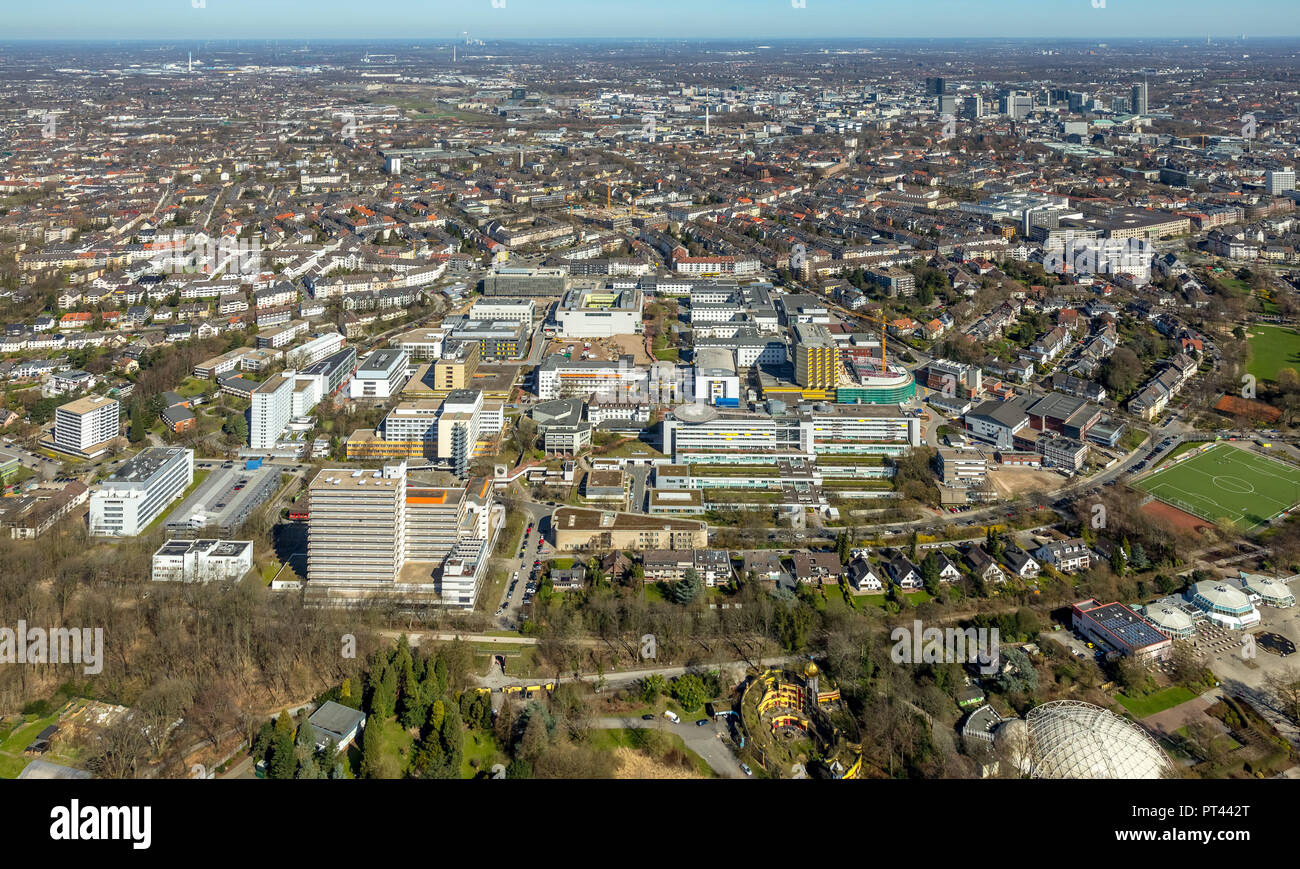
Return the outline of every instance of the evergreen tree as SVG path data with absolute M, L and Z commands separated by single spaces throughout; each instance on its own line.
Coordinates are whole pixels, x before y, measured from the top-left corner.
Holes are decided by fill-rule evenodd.
M 435 697 L 440 697 L 446 694 L 449 683 L 449 668 L 444 658 L 439 654 L 436 659 L 434 669 L 437 689 Z
M 275 730 L 268 770 L 268 777 L 275 779 L 291 779 L 296 771 L 296 763 L 293 725 L 287 711 L 282 710 L 275 723 Z
M 362 754 L 360 769 L 360 775 L 364 778 L 380 777 L 382 773 L 382 737 L 380 731 L 380 722 L 377 716 L 371 715 L 366 724 L 363 736 Z
M 429 730 L 434 732 L 439 731 L 446 716 L 446 705 L 442 699 L 438 699 L 431 705 L 427 722 Z
M 932 596 L 937 594 L 941 584 L 939 559 L 937 553 L 931 552 L 923 562 L 921 566 L 921 571 L 925 588 Z
M 421 726 L 427 718 L 427 705 L 424 687 L 415 674 L 415 669 L 409 658 L 404 664 L 401 691 L 401 700 L 399 706 L 401 725 L 406 728 L 412 728 Z

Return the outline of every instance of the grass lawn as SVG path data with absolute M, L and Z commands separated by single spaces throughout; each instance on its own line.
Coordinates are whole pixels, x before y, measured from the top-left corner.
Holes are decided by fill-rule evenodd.
M 854 595 L 859 606 L 866 604 L 883 607 L 888 597 L 886 593 L 876 593 L 874 594 L 864 594 Z M 931 599 L 931 595 L 922 588 L 904 595 L 915 606 Z
M 13 729 L 0 744 L 0 779 L 14 779 L 35 758 L 24 756 L 23 751 L 31 743 L 35 736 L 48 726 L 57 722 L 62 710 L 38 719 L 28 716 L 25 723 Z
M 697 773 L 708 778 L 717 778 L 716 774 L 704 759 L 687 747 L 679 735 L 657 730 L 629 728 L 631 729 L 600 729 L 590 731 L 590 743 L 594 748 L 604 751 L 612 751 L 618 748 L 629 748 L 640 751 L 647 751 L 647 737 L 649 733 L 657 733 L 664 739 L 665 743 L 685 754 L 693 764 Z
M 490 774 L 491 766 L 495 763 L 504 761 L 504 757 L 499 757 L 493 734 L 477 730 L 470 730 L 465 735 L 463 746 L 463 755 L 461 767 L 461 774 L 463 779 L 472 779 L 481 773 Z M 477 768 L 470 764 L 474 759 L 478 761 Z
M 400 724 L 394 716 L 367 726 L 379 727 L 382 738 L 381 743 L 381 754 L 394 757 L 396 761 L 395 768 L 399 775 L 404 775 L 409 767 L 412 759 L 414 740 L 411 736 Z M 357 751 L 355 757 L 355 772 L 359 775 L 361 752 Z M 349 758 L 354 757 L 350 751 Z
M 202 380 L 192 377 L 187 377 L 176 391 L 181 397 L 189 398 L 203 394 L 212 384 L 207 380 Z
M 1157 472 L 1137 482 L 1137 487 L 1182 510 L 1212 521 L 1228 520 L 1241 530 L 1250 530 L 1266 522 L 1300 502 L 1300 468 L 1225 444 L 1221 444 L 1165 470 Z
M 1300 333 L 1283 327 L 1256 324 L 1250 328 L 1248 341 L 1250 349 L 1250 359 L 1246 370 L 1260 380 L 1275 380 L 1278 372 L 1281 368 L 1290 367 L 1300 371 Z
M 1241 748 L 1241 744 L 1228 734 L 1219 734 L 1213 741 L 1214 746 L 1221 749 L 1226 753 Z M 1188 726 L 1179 727 L 1174 733 L 1185 738 L 1189 737 Z
M 1195 692 L 1181 685 L 1176 685 L 1139 697 L 1130 697 L 1123 694 L 1116 694 L 1116 699 L 1130 712 L 1137 718 L 1141 719 L 1181 704 L 1198 696 Z

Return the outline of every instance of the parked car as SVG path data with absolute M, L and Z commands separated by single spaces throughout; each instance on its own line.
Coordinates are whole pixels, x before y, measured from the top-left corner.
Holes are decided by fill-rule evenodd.
M 740 764 L 742 770 L 746 776 L 752 776 L 753 774 L 751 769 L 745 762 Z

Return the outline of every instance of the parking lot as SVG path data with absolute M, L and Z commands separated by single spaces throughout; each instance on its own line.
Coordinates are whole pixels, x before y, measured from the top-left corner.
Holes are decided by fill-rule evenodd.
M 500 626 L 515 629 L 520 625 L 537 589 L 542 563 L 552 551 L 534 520 L 530 520 L 527 524 L 518 550 L 512 554 L 507 566 L 510 573 L 505 593 L 494 615 Z

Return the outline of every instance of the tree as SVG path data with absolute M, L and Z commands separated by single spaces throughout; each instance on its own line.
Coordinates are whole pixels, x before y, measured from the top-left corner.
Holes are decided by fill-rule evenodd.
M 697 674 L 686 674 L 674 680 L 672 687 L 672 694 L 684 710 L 692 711 L 702 707 L 707 699 L 707 693 L 703 682 Z
M 543 715 L 535 713 L 528 715 L 528 719 L 516 750 L 516 756 L 533 763 L 539 758 L 549 745 L 549 736 Z
M 397 759 L 385 753 L 382 732 L 382 722 L 377 716 L 371 715 L 367 721 L 364 732 L 360 773 L 363 778 L 386 779 L 399 777 L 401 773 Z
M 1118 547 L 1113 547 L 1110 559 L 1110 566 L 1115 575 L 1122 577 L 1125 573 L 1126 564 L 1122 549 Z
M 669 585 L 669 597 L 673 602 L 684 605 L 688 604 L 696 598 L 703 590 L 703 586 L 697 571 L 692 568 L 686 571 L 682 580 Z
M 287 711 L 282 710 L 275 723 L 275 734 L 271 749 L 271 756 L 268 772 L 268 776 L 273 779 L 291 779 L 294 775 L 297 763 L 294 750 L 294 733 L 293 726 Z
M 643 678 L 640 683 L 641 692 L 641 697 L 644 702 L 653 703 L 664 691 L 666 687 L 666 679 L 660 674 L 654 673 Z
M 921 571 L 926 591 L 933 596 L 937 594 L 940 588 L 941 582 L 939 558 L 938 554 L 932 551 L 921 564 Z
M 129 441 L 133 444 L 138 444 L 146 439 L 148 431 L 148 426 L 142 413 L 137 409 L 131 413 L 128 435 Z
M 237 413 L 230 416 L 222 426 L 222 430 L 228 443 L 242 443 L 247 441 L 249 437 L 248 422 L 242 413 Z

